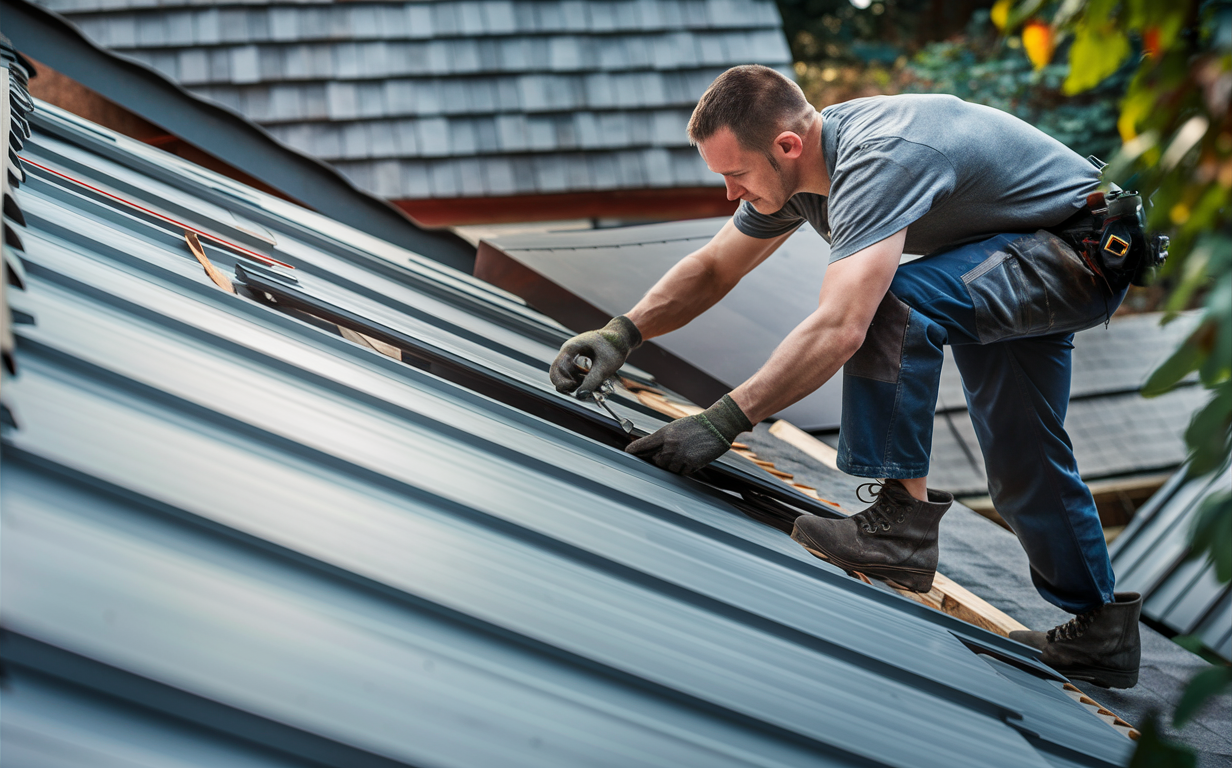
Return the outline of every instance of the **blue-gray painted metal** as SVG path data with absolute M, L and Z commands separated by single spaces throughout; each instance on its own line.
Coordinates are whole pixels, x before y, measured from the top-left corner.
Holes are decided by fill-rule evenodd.
M 360 189 L 336 170 L 310 154 L 302 154 L 238 113 L 193 95 L 142 63 L 108 53 L 82 37 L 80 31 L 55 14 L 21 0 L 0 0 L 5 30 L 20 43 L 18 49 L 97 92 L 108 99 L 290 197 L 362 231 L 421 254 L 430 259 L 469 272 L 473 267 L 474 249 L 453 232 L 422 229 L 389 202 Z
M 791 75 L 791 56 L 772 0 L 602 0 L 498 0 L 485 2 L 243 3 L 204 6 L 189 2 L 92 2 L 45 0 L 42 4 L 74 20 L 93 41 L 153 67 L 194 92 L 225 105 L 267 127 L 275 137 L 340 169 L 361 188 L 390 199 L 492 196 L 618 189 L 708 186 L 720 184 L 687 141 L 685 127 L 696 100 L 718 73 L 735 64 L 764 63 Z
M 187 765 L 741 765 L 1048 766 L 1055 752 L 1087 765 L 1123 765 L 1131 743 L 1096 721 L 1073 723 L 1053 707 L 1068 706 L 1028 649 L 846 576 L 735 510 L 727 493 L 661 471 L 614 448 L 351 342 L 265 304 L 217 289 L 169 227 L 32 167 L 19 199 L 26 216 L 27 290 L 10 300 L 37 322 L 19 328 L 20 375 L 5 386 L 19 424 L 3 431 L 3 734 L 7 765 L 44 765 L 54 758 L 105 766 L 178 760 Z M 454 335 L 456 348 L 496 374 L 514 376 L 558 328 L 463 276 L 429 271 L 389 246 L 49 109 L 24 150 L 33 161 L 155 208 L 207 232 L 239 238 L 233 221 L 260 224 L 270 253 L 295 265 L 304 290 L 394 292 L 387 301 L 356 302 L 408 330 L 444 344 L 445 326 L 421 318 L 455 315 L 481 301 L 521 318 L 529 333 L 479 345 L 466 333 L 501 328 L 481 315 Z M 973 647 L 1018 671 L 990 664 Z M 511 350 L 498 372 L 497 349 Z
M 1143 615 L 1176 633 L 1198 635 L 1207 647 L 1232 662 L 1232 587 L 1216 578 L 1213 565 L 1203 557 L 1192 557 L 1188 542 L 1194 521 L 1203 502 L 1215 493 L 1226 492 L 1232 484 L 1232 469 L 1227 468 L 1203 478 L 1188 478 L 1182 469 L 1138 511 L 1128 527 L 1109 547 L 1119 589 L 1143 593 Z

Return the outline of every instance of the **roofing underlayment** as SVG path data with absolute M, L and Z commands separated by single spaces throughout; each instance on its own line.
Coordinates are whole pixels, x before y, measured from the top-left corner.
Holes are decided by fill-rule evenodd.
M 709 765 L 1063 766 L 1124 764 L 1133 743 L 1073 699 L 1030 649 L 849 576 L 805 553 L 782 533 L 747 516 L 826 509 L 737 456 L 703 479 L 679 478 L 620 451 L 625 435 L 602 411 L 552 391 L 545 372 L 566 331 L 498 289 L 39 103 L 20 140 L 23 287 L 7 286 L 16 325 L 17 374 L 3 388 L 3 738 L 6 766 L 155 764 L 272 766 Z M 620 392 L 613 399 L 642 435 L 666 420 Z
M 698 97 L 718 74 L 734 64 L 762 63 L 790 73 L 791 56 L 772 0 L 570 0 L 441 2 L 251 2 L 202 5 L 188 0 L 168 0 L 158 3 L 88 0 L 42 0 L 40 4 L 73 20 L 94 42 L 150 65 L 194 92 L 235 109 L 290 145 L 333 164 L 361 188 L 389 199 L 476 197 L 629 189 L 722 186 L 688 143 L 684 128 Z

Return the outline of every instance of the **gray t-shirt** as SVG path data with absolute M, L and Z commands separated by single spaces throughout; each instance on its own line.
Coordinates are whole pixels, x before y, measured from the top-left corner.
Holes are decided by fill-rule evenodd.
M 949 95 L 897 95 L 857 99 L 822 109 L 822 151 L 831 181 L 829 197 L 810 193 L 795 194 L 776 214 L 760 214 L 746 202 L 735 212 L 734 225 L 745 235 L 768 239 L 792 231 L 806 220 L 831 243 L 831 263 L 878 242 L 908 226 L 905 252 L 926 255 L 1002 233 L 1031 232 L 1063 222 L 1085 203 L 1086 195 L 1097 190 L 1100 176 L 1093 165 L 1056 140 L 1016 117 L 989 107 L 971 104 Z

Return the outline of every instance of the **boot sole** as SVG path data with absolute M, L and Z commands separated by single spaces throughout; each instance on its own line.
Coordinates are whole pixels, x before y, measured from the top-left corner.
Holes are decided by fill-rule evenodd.
M 918 593 L 926 593 L 931 590 L 936 572 L 917 569 L 856 564 L 851 563 L 820 550 L 810 541 L 803 541 L 797 536 L 794 527 L 790 537 L 799 543 L 810 553 L 841 568 L 849 574 L 857 572 L 879 579 L 899 588 Z
M 1130 671 L 1091 666 L 1090 665 L 1070 668 L 1054 667 L 1055 670 L 1072 680 L 1077 681 L 1087 682 L 1102 688 L 1126 689 L 1135 687 L 1138 681 L 1139 675 L 1138 670 Z

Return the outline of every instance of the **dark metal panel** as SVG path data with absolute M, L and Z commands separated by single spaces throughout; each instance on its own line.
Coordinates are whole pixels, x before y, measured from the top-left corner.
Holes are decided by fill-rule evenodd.
M 1212 567 L 1202 558 L 1190 558 L 1189 535 L 1195 517 L 1202 504 L 1210 495 L 1228 487 L 1232 479 L 1232 470 L 1226 468 L 1212 476 L 1188 478 L 1183 468 L 1143 506 L 1125 531 L 1109 548 L 1119 590 L 1140 592 L 1144 595 L 1143 615 L 1181 634 L 1196 633 L 1209 648 L 1226 658 L 1232 658 L 1232 629 L 1227 620 L 1232 613 L 1232 589 L 1215 579 Z
M 525 490 L 509 480 L 525 473 L 502 471 L 499 453 L 476 462 L 493 480 L 458 481 L 472 471 L 450 451 L 446 433 L 427 432 L 415 440 L 397 436 L 406 427 L 367 415 L 359 403 L 340 409 L 311 397 L 305 380 L 284 394 L 273 371 L 243 370 L 213 355 L 188 354 L 171 326 L 164 330 L 159 370 L 144 370 L 140 388 L 75 361 L 91 359 L 119 372 L 145 369 L 156 339 L 117 330 L 80 298 L 44 310 L 56 320 L 31 332 L 36 356 L 18 394 L 28 408 L 29 427 L 12 438 L 16 448 L 102 478 L 123 478 L 125 488 L 369 578 L 473 616 L 483 616 L 523 635 L 664 684 L 804 733 L 836 718 L 873 716 L 838 691 L 859 689 L 862 696 L 910 701 L 923 680 L 901 689 L 884 670 L 858 683 L 880 664 L 867 657 L 858 666 L 843 662 L 833 646 L 810 649 L 792 634 L 779 637 L 745 618 L 743 631 L 707 600 L 699 604 L 616 571 L 607 577 L 591 557 L 571 564 L 542 542 L 462 515 L 438 501 L 408 518 L 403 505 L 415 498 L 365 483 L 362 530 L 348 523 L 358 504 L 346 499 L 347 490 L 371 471 L 455 497 L 462 490 L 469 505 L 489 496 L 489 514 L 523 514 L 523 522 L 560 537 L 569 510 L 584 507 L 577 532 L 595 537 L 590 549 L 608 559 L 619 554 L 618 534 L 662 543 L 658 552 L 641 547 L 642 566 L 660 570 L 684 554 L 675 573 L 709 594 L 735 576 L 729 556 L 687 556 L 680 540 L 639 532 L 611 500 L 574 481 L 563 485 L 544 474 Z M 851 622 L 854 642 L 877 648 L 877 660 L 885 659 L 894 640 L 893 616 L 880 639 L 871 639 L 876 620 L 867 608 L 827 606 L 813 596 L 808 616 L 789 616 L 831 636 L 842 622 Z M 756 561 L 745 561 L 764 575 L 741 574 L 732 586 L 775 585 L 774 593 L 746 598 L 760 612 L 780 604 L 795 588 Z M 285 454 L 277 445 L 289 439 L 291 444 L 354 454 L 341 464 Z M 951 655 L 916 631 L 911 639 L 898 638 L 914 668 L 929 650 Z M 279 440 L 248 431 L 245 442 L 222 438 L 229 418 L 239 418 Z M 104 345 L 60 337 L 81 323 L 87 317 Z M 191 400 L 209 408 L 202 415 L 165 398 L 194 390 Z M 16 543 L 40 564 L 70 561 L 38 552 L 35 544 Z M 9 600 L 10 622 L 21 632 L 24 602 Z M 781 538 L 776 548 L 814 569 L 816 565 Z M 934 727 L 922 721 L 917 751 L 936 738 Z M 802 653 L 799 663 L 820 676 L 801 680 L 794 664 L 780 664 Z M 964 663 L 963 686 L 979 686 L 980 675 Z M 160 405 L 139 396 L 147 385 L 165 394 Z M 986 744 L 998 742 L 995 731 L 961 737 Z M 724 648 L 707 647 L 702 638 L 727 636 Z M 50 299 L 62 291 L 43 283 L 39 295 Z M 195 474 L 174 468 L 203 465 L 212 472 Z M 244 458 L 226 458 L 248 445 L 256 450 Z M 823 715 L 832 700 L 847 714 Z M 827 731 L 823 741 L 838 745 L 847 740 Z M 726 569 L 707 572 L 701 564 L 726 562 Z M 171 583 L 172 575 L 151 576 L 146 583 Z M 38 611 L 47 601 L 31 597 L 28 610 Z M 944 711 L 945 699 L 933 699 L 925 707 Z M 537 512 L 554 499 L 566 506 Z M 231 480 L 225 487 L 214 482 L 213 473 Z M 599 517 L 619 526 L 595 528 Z M 550 584 L 570 584 L 567 592 L 550 589 Z M 969 693 L 952 690 L 969 707 Z M 66 619 L 62 631 L 72 631 L 77 622 Z M 59 347 L 43 354 L 41 341 Z M 357 475 L 349 466 L 371 468 Z

